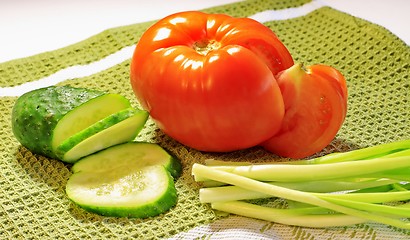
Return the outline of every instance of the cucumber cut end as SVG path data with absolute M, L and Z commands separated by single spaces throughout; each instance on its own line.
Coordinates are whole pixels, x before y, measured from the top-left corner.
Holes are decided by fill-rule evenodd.
M 129 142 L 113 146 L 83 158 L 74 164 L 72 168 L 73 174 L 68 181 L 66 187 L 66 193 L 70 199 L 81 207 L 88 211 L 107 216 L 144 218 L 158 215 L 172 208 L 177 203 L 177 191 L 174 184 L 175 176 L 179 176 L 181 170 L 181 166 L 180 162 L 157 144 L 141 142 Z
M 76 88 L 68 86 L 52 86 L 41 88 L 25 93 L 17 99 L 13 107 L 11 119 L 13 133 L 18 141 L 24 146 L 34 153 L 38 153 L 51 158 L 56 158 L 55 154 L 52 147 L 52 138 L 54 130 L 59 121 L 67 114 L 74 109 L 83 104 L 106 93 L 101 91 L 82 88 Z
M 72 175 L 68 181 L 66 187 L 66 193 L 71 200 L 78 205 L 88 211 L 107 216 L 143 218 L 152 217 L 160 214 L 172 208 L 177 203 L 177 193 L 174 185 L 173 178 L 163 165 L 153 165 L 152 166 L 134 167 L 124 166 L 111 171 L 107 168 L 106 171 L 94 172 L 81 171 Z
M 81 158 L 115 145 L 134 140 L 145 124 L 148 118 L 148 113 L 142 110 L 138 110 L 131 108 L 129 108 L 112 115 L 96 123 L 65 140 L 56 150 L 57 154 L 61 160 L 70 163 L 75 162 Z
M 115 113 L 120 111 L 131 107 L 129 100 L 118 94 L 109 93 L 96 97 L 76 107 L 69 112 L 62 118 L 58 122 L 54 129 L 52 136 L 52 148 L 55 152 L 59 145 L 64 141 L 70 137 L 90 126 L 95 123 Z
M 162 165 L 169 171 L 174 178 L 178 178 L 182 171 L 182 166 L 180 160 L 174 157 L 157 144 L 145 142 L 128 142 L 114 146 L 88 156 L 74 165 L 72 168 L 73 173 L 84 171 L 99 172 L 103 172 L 113 168 L 120 168 L 124 166 L 142 167 L 150 165 Z

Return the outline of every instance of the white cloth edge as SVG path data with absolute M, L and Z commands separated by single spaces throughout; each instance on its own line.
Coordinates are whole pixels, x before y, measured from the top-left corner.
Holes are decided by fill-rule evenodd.
M 131 58 L 136 45 L 125 47 L 120 50 L 97 61 L 84 65 L 76 65 L 62 69 L 51 75 L 34 81 L 11 87 L 0 87 L 0 97 L 17 97 L 22 95 L 27 92 L 40 88 L 51 86 L 67 80 L 89 76 L 105 70 Z M 277 10 L 267 10 L 248 17 L 263 23 L 269 21 L 284 20 L 303 16 L 308 14 L 311 12 L 324 6 L 321 2 L 314 0 L 299 7 Z

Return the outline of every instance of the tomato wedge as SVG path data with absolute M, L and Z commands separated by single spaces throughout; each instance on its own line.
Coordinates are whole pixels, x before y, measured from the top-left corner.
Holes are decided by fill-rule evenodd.
M 174 14 L 157 22 L 146 31 L 138 42 L 131 63 L 131 84 L 137 99 L 163 132 L 185 145 L 203 151 L 222 152 L 243 149 L 257 145 L 273 136 L 280 128 L 284 114 L 284 105 L 281 93 L 274 76 L 281 71 L 293 66 L 293 60 L 288 50 L 279 39 L 269 28 L 258 22 L 247 18 L 235 18 L 220 14 L 209 14 L 193 11 Z
M 320 64 L 304 67 L 300 64 L 295 64 L 294 66 L 282 72 L 277 75 L 277 81 L 283 96 L 285 107 L 285 114 L 280 131 L 274 136 L 262 144 L 266 149 L 280 156 L 292 158 L 304 158 L 322 150 L 332 141 L 343 124 L 347 110 L 347 88 L 345 79 L 339 71 L 332 67 Z

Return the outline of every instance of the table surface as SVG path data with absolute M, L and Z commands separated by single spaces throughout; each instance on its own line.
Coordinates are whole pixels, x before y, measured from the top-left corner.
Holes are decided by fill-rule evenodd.
M 109 28 L 158 19 L 174 12 L 200 9 L 229 3 L 238 2 L 238 0 L 204 0 L 200 1 L 184 0 L 175 0 L 171 2 L 166 0 L 152 0 L 148 1 L 136 0 L 90 0 L 86 1 L 80 0 L 63 1 L 43 0 L 15 0 L 13 1 L 1 1 L 0 6 L 0 32 L 2 36 L 0 40 L 0 63 L 10 60 L 29 56 L 43 52 L 57 49 L 80 41 Z M 409 45 L 410 41 L 410 33 L 406 23 L 410 23 L 410 16 L 408 12 L 410 8 L 410 1 L 406 0 L 319 0 L 324 4 L 339 10 L 380 25 L 390 30 Z

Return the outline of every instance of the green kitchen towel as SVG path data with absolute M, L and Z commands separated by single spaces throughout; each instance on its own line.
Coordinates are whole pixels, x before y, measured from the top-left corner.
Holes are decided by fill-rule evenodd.
M 229 153 L 203 153 L 181 145 L 162 133 L 150 119 L 137 140 L 158 143 L 180 159 L 183 164 L 183 174 L 176 182 L 179 198 L 177 205 L 170 211 L 160 216 L 143 220 L 135 219 L 105 217 L 86 212 L 68 200 L 64 189 L 70 174 L 71 165 L 33 154 L 19 144 L 12 134 L 10 118 L 11 110 L 18 95 L 37 86 L 56 84 L 98 89 L 122 94 L 133 101 L 134 106 L 138 106 L 129 83 L 129 67 L 131 55 L 111 66 L 100 69 L 98 63 L 134 47 L 141 35 L 153 22 L 146 22 L 110 29 L 71 46 L 26 58 L 14 60 L 0 64 L 0 126 L 2 133 L 0 148 L 0 239 L 162 239 L 166 238 L 183 239 L 214 239 L 218 238 L 235 239 L 410 239 L 410 231 L 373 223 L 360 224 L 355 226 L 319 229 L 288 226 L 241 217 L 221 215 L 212 211 L 208 205 L 199 203 L 198 197 L 199 185 L 192 180 L 191 167 L 194 162 L 201 162 L 209 158 L 238 161 L 280 161 L 278 157 L 257 147 L 246 150 Z M 344 74 L 348 83 L 349 105 L 345 123 L 332 143 L 317 155 L 321 155 L 337 151 L 345 151 L 403 139 L 410 139 L 409 122 L 410 114 L 409 79 L 410 47 L 384 28 L 327 7 L 322 7 L 301 16 L 290 16 L 264 23 L 273 30 L 288 48 L 296 62 L 308 64 L 322 63 L 333 66 Z M 296 11 L 311 1 L 305 0 L 250 0 L 203 10 L 210 13 L 224 13 L 239 17 L 254 16 L 266 10 L 276 10 L 271 14 L 285 10 Z

